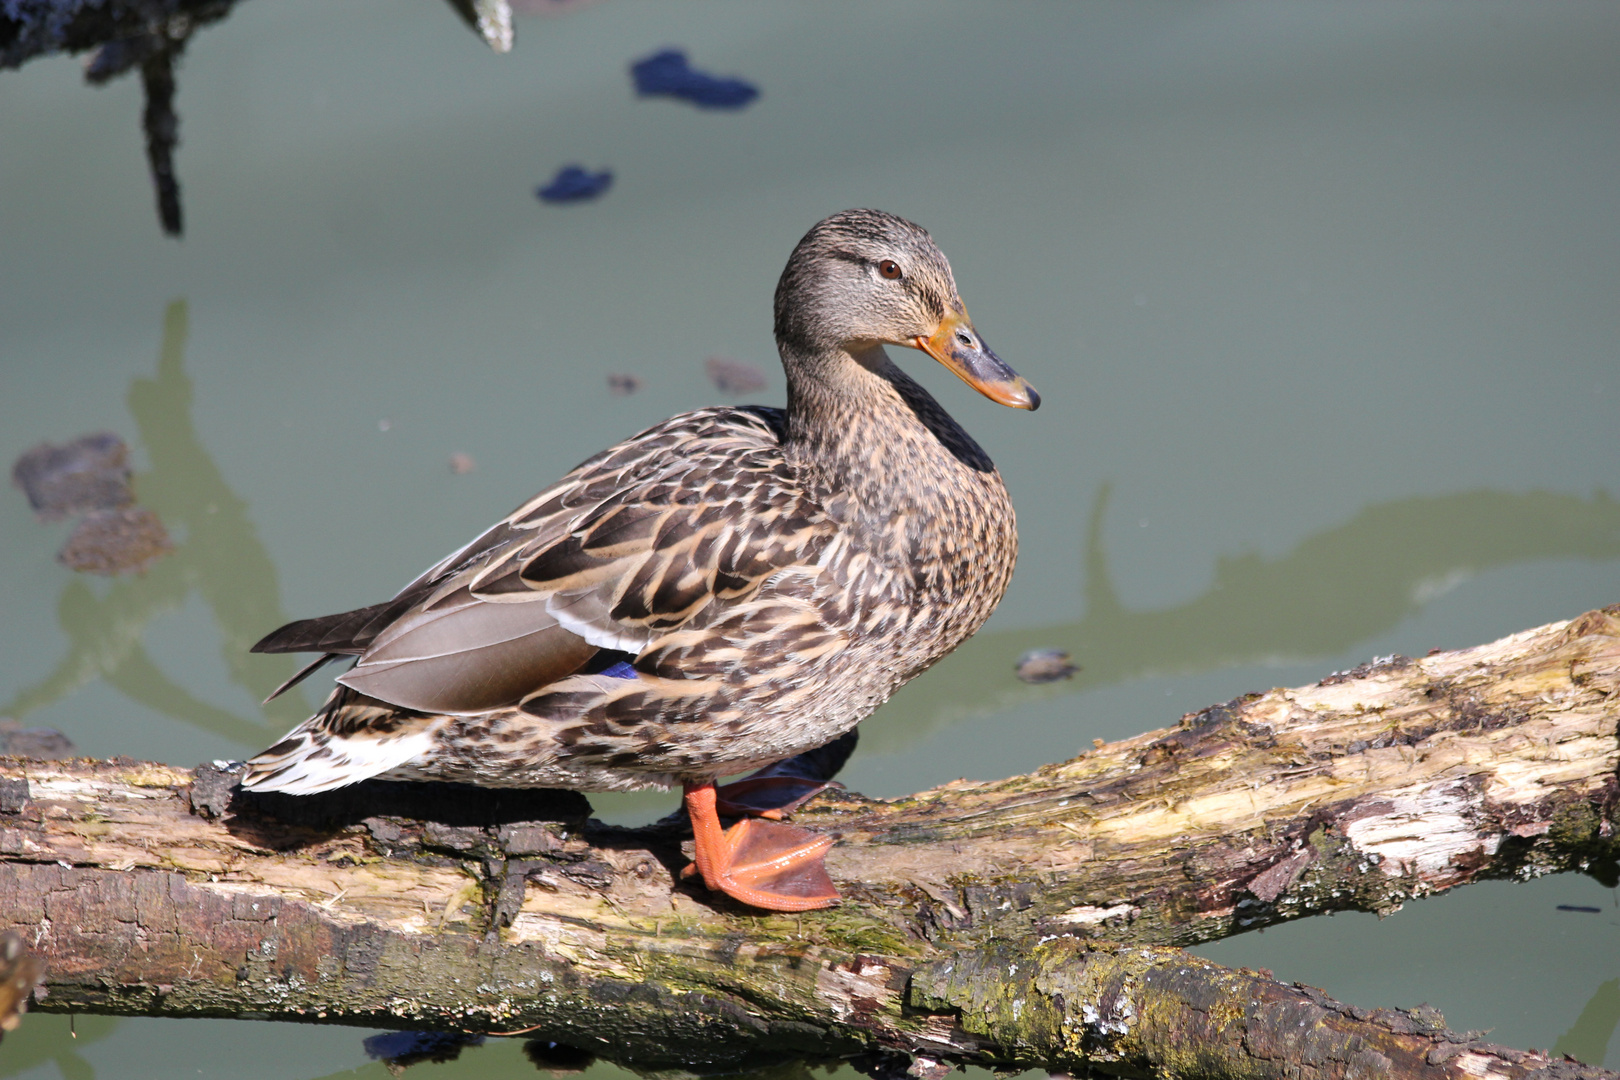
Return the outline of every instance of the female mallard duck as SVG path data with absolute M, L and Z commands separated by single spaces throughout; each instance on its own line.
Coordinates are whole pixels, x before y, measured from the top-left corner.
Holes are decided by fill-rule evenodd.
M 889 360 L 884 344 L 920 348 L 993 401 L 1036 409 L 1039 395 L 987 347 L 971 325 L 946 259 L 923 229 L 888 213 L 852 209 L 819 222 L 794 249 L 775 293 L 775 334 L 787 378 L 787 407 L 714 407 L 676 416 L 593 457 L 380 605 L 283 626 L 254 647 L 259 652 L 317 651 L 325 654 L 293 681 L 341 654 L 359 657 L 318 713 L 248 763 L 244 788 L 309 794 L 376 777 L 599 791 L 683 785 L 695 836 L 695 865 L 708 887 L 760 908 L 791 911 L 828 906 L 839 898 L 821 863 L 832 839 L 776 822 L 746 819 L 722 831 L 714 780 L 823 745 L 859 723 L 900 687 L 956 647 L 986 620 L 1010 583 L 1017 547 L 1013 508 L 993 462 L 931 396 Z

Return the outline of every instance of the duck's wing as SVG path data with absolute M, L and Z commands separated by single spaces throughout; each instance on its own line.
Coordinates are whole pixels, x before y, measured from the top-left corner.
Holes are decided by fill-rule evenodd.
M 776 419 L 766 410 L 714 409 L 678 417 L 599 455 L 524 505 L 478 540 L 429 571 L 387 604 L 291 626 L 266 640 L 274 645 L 358 653 L 359 661 L 338 681 L 370 698 L 425 713 L 466 715 L 512 704 L 585 666 L 602 648 L 636 654 L 653 639 L 679 629 L 711 607 L 746 601 L 770 575 L 793 564 L 814 562 L 832 532 L 831 524 L 803 492 L 782 456 Z
M 419 577 L 389 601 L 341 613 L 296 621 L 278 628 L 253 645 L 249 651 L 259 653 L 319 652 L 323 653 L 272 691 L 265 704 L 293 688 L 332 660 L 362 654 L 382 633 L 417 606 L 429 600 L 452 572 L 496 556 L 513 541 L 509 526 L 503 521 Z

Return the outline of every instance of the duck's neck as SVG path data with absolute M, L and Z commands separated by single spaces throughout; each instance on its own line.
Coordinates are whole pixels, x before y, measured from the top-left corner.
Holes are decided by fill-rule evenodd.
M 781 347 L 788 378 L 787 432 L 785 447 L 789 461 L 828 495 L 846 494 L 856 498 L 869 513 L 914 508 L 952 489 L 951 477 L 965 471 L 993 476 L 995 468 L 986 454 L 925 389 L 900 370 L 877 344 L 863 350 L 840 350 L 835 356 L 798 356 L 787 346 Z

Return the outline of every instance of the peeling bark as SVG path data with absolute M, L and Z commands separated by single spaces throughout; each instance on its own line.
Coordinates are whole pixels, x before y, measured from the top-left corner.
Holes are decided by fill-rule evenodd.
M 1393 656 L 1305 687 L 1250 696 L 1183 717 L 1181 722 L 1003 782 L 951 784 L 890 803 L 828 793 L 795 815 L 799 824 L 843 833 L 827 864 L 847 899 L 841 908 L 799 916 L 758 914 L 680 882 L 682 828 L 674 822 L 632 831 L 593 823 L 580 796 L 377 783 L 311 798 L 230 796 L 226 777 L 134 762 L 0 760 L 0 930 L 15 926 L 48 965 L 39 1008 L 175 1016 L 245 1016 L 500 1032 L 535 1026 L 535 1036 L 631 1062 L 731 1068 L 772 1058 L 867 1055 L 927 1077 L 948 1061 L 1135 1076 L 1600 1076 L 1609 1073 L 1483 1044 L 1424 1014 L 1353 1011 L 1313 991 L 1193 958 L 1176 947 L 1327 910 L 1393 911 L 1406 899 L 1478 880 L 1582 869 L 1613 883 L 1620 699 L 1620 609 L 1607 609 L 1471 649 L 1414 660 Z

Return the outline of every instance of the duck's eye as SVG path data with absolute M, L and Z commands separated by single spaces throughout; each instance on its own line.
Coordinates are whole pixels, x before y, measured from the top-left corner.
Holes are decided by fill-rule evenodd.
M 887 279 L 898 279 L 903 275 L 900 267 L 895 261 L 888 259 L 884 259 L 878 263 L 878 270 L 881 276 Z

